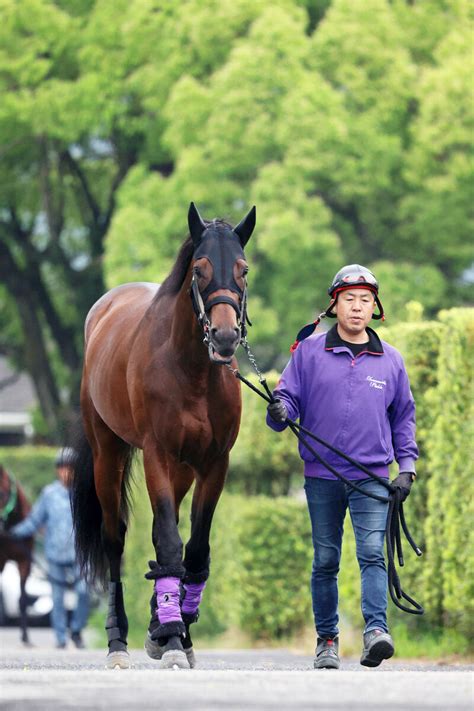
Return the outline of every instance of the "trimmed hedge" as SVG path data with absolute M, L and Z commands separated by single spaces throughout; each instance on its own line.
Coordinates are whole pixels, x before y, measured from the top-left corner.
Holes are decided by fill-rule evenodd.
M 231 628 L 239 628 L 254 638 L 276 639 L 291 634 L 311 620 L 311 606 L 309 581 L 311 568 L 311 549 L 310 526 L 305 504 L 291 499 L 258 497 L 250 499 L 239 495 L 223 493 L 215 514 L 211 534 L 211 573 L 205 591 L 198 624 L 192 629 L 196 638 L 213 636 Z M 135 502 L 126 544 L 124 585 L 131 640 L 133 644 L 142 644 L 148 621 L 148 605 L 153 586 L 143 578 L 148 560 L 154 557 L 151 535 L 152 516 L 144 484 L 141 480 L 135 494 Z M 185 544 L 189 535 L 189 516 L 191 496 L 187 496 L 180 510 L 180 533 Z
M 427 434 L 425 443 L 430 474 L 427 487 L 427 516 L 425 525 L 427 556 L 423 572 L 423 581 L 430 612 L 438 624 L 458 630 L 472 639 L 474 630 L 474 499 L 472 493 L 472 482 L 474 477 L 473 438 L 474 405 L 473 392 L 473 365 L 474 323 L 473 312 L 466 309 L 455 309 L 441 312 L 439 321 L 446 326 L 446 336 L 442 341 L 438 359 L 438 388 L 431 393 L 429 402 L 433 410 L 433 426 Z
M 267 403 L 242 383 L 243 414 L 238 439 L 231 453 L 229 471 L 226 487 L 229 491 L 253 495 L 283 496 L 288 494 L 290 490 L 301 483 L 300 460 L 294 438 L 289 430 L 278 434 L 266 426 L 265 421 Z M 274 371 L 265 374 L 270 390 L 276 386 L 279 375 Z M 252 374 L 245 376 L 256 385 L 259 385 L 257 375 Z
M 268 641 L 293 636 L 305 626 L 312 625 L 310 584 L 312 553 L 310 522 L 305 502 L 285 497 L 271 498 L 262 496 L 250 498 L 224 492 L 217 507 L 211 532 L 211 573 L 203 597 L 199 621 L 193 628 L 193 638 L 211 637 L 232 628 L 238 628 L 252 638 Z M 142 474 L 140 473 L 125 551 L 124 584 L 131 643 L 141 647 L 148 623 L 148 607 L 153 585 L 144 580 L 147 560 L 154 557 L 151 535 L 152 516 Z M 341 616 L 348 619 L 360 618 L 360 589 L 353 537 L 349 534 L 344 541 L 342 567 L 340 578 Z M 180 531 L 184 544 L 189 534 L 190 496 L 182 504 L 180 519 Z
M 54 460 L 57 452 L 57 448 L 44 446 L 24 446 L 22 447 L 6 447 L 0 448 L 0 462 L 6 468 L 8 472 L 18 480 L 24 489 L 26 495 L 32 501 L 36 499 L 42 488 L 53 481 L 56 477 L 54 464 Z
M 436 415 L 430 402 L 431 394 L 438 386 L 438 369 L 437 365 L 441 344 L 446 335 L 446 326 L 437 322 L 422 322 L 418 323 L 409 323 L 388 328 L 379 329 L 378 333 L 381 337 L 399 350 L 403 355 L 416 405 L 417 432 L 416 437 L 419 450 L 419 458 L 417 462 L 417 480 L 412 489 L 409 501 L 405 508 L 408 523 L 415 540 L 422 550 L 426 550 L 425 525 L 428 508 L 427 485 L 430 475 L 426 439 L 433 426 Z M 420 571 L 420 564 L 412 565 L 412 555 L 411 549 L 407 543 L 405 549 L 407 553 L 405 557 L 408 566 L 407 570 L 402 571 L 402 583 L 409 592 L 419 588 L 418 578 Z M 396 476 L 396 464 L 392 470 Z
M 307 511 L 301 502 L 290 499 L 258 497 L 248 503 L 241 514 L 238 530 L 241 554 L 240 567 L 240 626 L 254 638 L 280 639 L 303 627 L 311 618 L 311 608 L 309 585 L 312 557 L 311 533 Z

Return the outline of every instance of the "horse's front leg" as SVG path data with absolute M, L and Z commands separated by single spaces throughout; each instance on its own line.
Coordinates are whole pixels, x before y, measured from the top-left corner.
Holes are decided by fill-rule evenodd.
M 156 555 L 156 561 L 150 561 L 150 570 L 145 577 L 154 580 L 154 590 L 151 601 L 151 616 L 145 648 L 150 657 L 161 660 L 161 668 L 175 667 L 190 668 L 182 643 L 186 630 L 181 614 L 180 604 L 181 584 L 184 574 L 182 555 L 183 546 L 178 530 L 176 504 L 173 489 L 173 480 L 180 474 L 180 465 L 171 457 L 161 452 L 154 446 L 144 450 L 144 464 L 147 486 L 153 511 L 153 526 L 152 537 Z
M 28 632 L 28 620 L 27 615 L 28 597 L 26 591 L 26 582 L 31 570 L 31 561 L 28 559 L 18 563 L 20 578 L 20 598 L 19 602 L 20 618 L 21 640 L 25 645 L 30 646 L 30 642 Z
M 198 620 L 199 612 L 199 607 L 207 580 L 209 576 L 210 558 L 210 551 L 209 540 L 212 521 L 216 506 L 223 489 L 228 465 L 228 454 L 211 463 L 207 469 L 203 469 L 197 480 L 193 498 L 191 516 L 191 536 L 186 546 L 184 562 L 185 574 L 183 582 L 182 609 L 182 616 L 186 629 L 186 634 L 183 644 L 191 666 L 195 666 L 195 661 L 190 631 L 190 625 Z

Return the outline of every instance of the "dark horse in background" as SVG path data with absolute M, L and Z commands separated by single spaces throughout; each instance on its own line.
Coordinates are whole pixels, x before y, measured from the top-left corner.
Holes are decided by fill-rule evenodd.
M 26 644 L 30 644 L 27 625 L 27 614 L 28 596 L 26 592 L 26 582 L 31 570 L 34 541 L 33 537 L 17 541 L 8 535 L 8 530 L 24 519 L 30 511 L 31 507 L 20 485 L 8 473 L 0 463 L 0 573 L 3 572 L 6 562 L 11 560 L 17 563 L 20 577 L 20 598 L 19 602 L 21 639 Z
M 209 572 L 210 551 L 209 538 L 213 514 L 224 485 L 230 452 L 239 431 L 241 411 L 240 385 L 229 368 L 221 366 L 231 364 L 245 328 L 246 276 L 248 269 L 243 250 L 255 227 L 255 208 L 234 228 L 223 220 L 203 221 L 192 202 L 188 214 L 190 235 L 184 242 L 174 267 L 162 285 L 147 283 L 125 284 L 109 291 L 90 309 L 85 326 L 85 351 L 81 393 L 81 407 L 86 438 L 80 447 L 72 496 L 78 558 L 89 577 L 105 580 L 109 571 L 109 607 L 106 628 L 108 639 L 107 667 L 129 667 L 127 644 L 128 627 L 121 581 L 121 566 L 128 516 L 127 484 L 133 448 L 142 448 L 147 488 L 153 513 L 152 539 L 157 555 L 145 577 L 154 580 L 150 622 L 145 647 L 150 657 L 160 660 L 161 667 L 189 668 L 195 664 L 189 627 L 197 619 L 200 600 Z M 191 535 L 184 552 L 177 525 L 180 503 L 195 481 L 191 518 Z

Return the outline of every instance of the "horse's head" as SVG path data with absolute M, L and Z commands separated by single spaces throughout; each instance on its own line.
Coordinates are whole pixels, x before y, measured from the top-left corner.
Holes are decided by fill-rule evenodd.
M 191 294 L 195 311 L 205 332 L 205 341 L 208 346 L 210 359 L 216 363 L 225 364 L 230 362 L 241 339 L 246 317 L 246 276 L 248 268 L 243 249 L 255 228 L 256 211 L 254 206 L 245 218 L 234 228 L 225 222 L 217 220 L 209 222 L 203 220 L 194 204 L 190 204 L 188 216 L 189 227 L 194 246 L 192 265 L 193 272 Z
M 7 472 L 5 468 L 0 463 L 0 512 L 5 506 L 9 498 L 11 485 L 10 479 Z
M 6 524 L 6 520 L 16 504 L 17 498 L 17 491 L 15 483 L 10 476 L 5 468 L 0 463 L 0 532 L 4 530 Z

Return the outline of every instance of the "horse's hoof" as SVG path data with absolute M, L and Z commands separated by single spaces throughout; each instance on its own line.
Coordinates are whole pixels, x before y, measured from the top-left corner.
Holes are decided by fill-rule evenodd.
M 192 647 L 187 649 L 183 649 L 181 640 L 177 637 L 171 637 L 165 646 L 160 646 L 157 641 L 152 639 L 149 633 L 146 636 L 144 648 L 150 658 L 161 661 L 159 667 L 163 669 L 185 669 L 194 668 L 196 664 L 195 656 Z
M 189 665 L 192 669 L 196 667 L 196 658 L 194 652 L 193 647 L 189 647 L 191 648 L 185 648 L 184 651 L 186 655 Z
M 156 640 L 152 639 L 149 632 L 145 640 L 144 648 L 149 657 L 156 660 L 161 660 L 163 653 L 162 649 Z
M 161 660 L 163 655 L 163 648 L 159 645 L 157 641 L 151 639 L 150 635 L 148 634 L 145 640 L 144 648 L 149 657 L 155 660 Z M 194 652 L 193 647 L 189 647 L 191 648 L 184 649 L 187 659 L 190 668 L 196 668 L 196 658 Z
M 187 656 L 185 652 L 180 650 L 169 650 L 164 652 L 161 658 L 159 666 L 160 669 L 189 669 L 190 667 Z
M 130 656 L 127 651 L 123 650 L 124 651 L 119 651 L 111 652 L 107 655 L 105 668 L 109 669 L 123 669 L 130 668 L 131 664 Z

